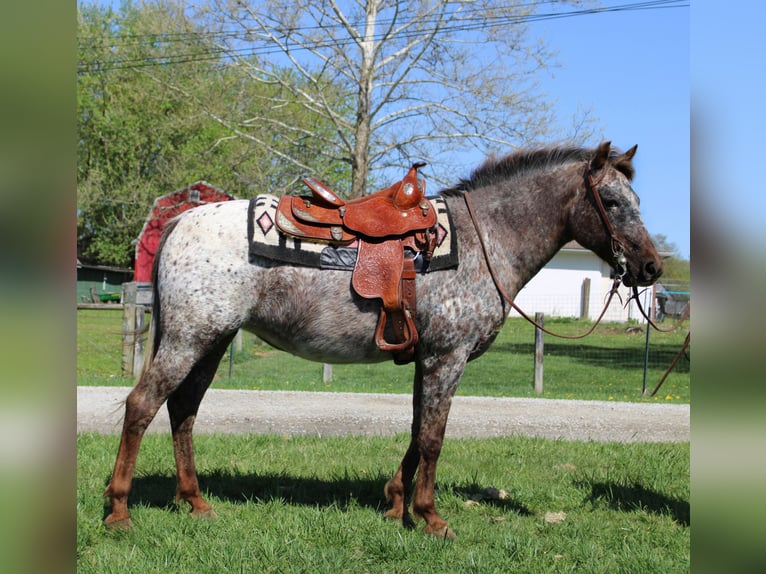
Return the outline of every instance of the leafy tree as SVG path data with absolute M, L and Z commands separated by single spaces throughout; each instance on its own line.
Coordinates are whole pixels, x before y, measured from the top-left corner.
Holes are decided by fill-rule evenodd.
M 129 267 L 133 257 L 133 242 L 137 237 L 154 197 L 183 186 L 196 170 L 202 178 L 210 175 L 195 158 L 202 155 L 205 135 L 210 128 L 201 124 L 183 98 L 167 90 L 133 67 L 145 62 L 160 61 L 170 55 L 172 48 L 155 41 L 157 30 L 167 25 L 182 29 L 186 26 L 183 14 L 164 5 L 138 7 L 125 3 L 119 15 L 106 6 L 84 6 L 79 10 L 78 137 L 78 256 L 84 260 Z M 176 68 L 173 73 L 195 74 L 196 70 Z M 179 171 L 187 173 L 179 178 Z
M 652 239 L 656 248 L 662 252 L 671 254 L 663 260 L 664 266 L 663 275 L 660 281 L 665 284 L 679 285 L 688 288 L 690 284 L 690 261 L 681 255 L 677 246 L 672 242 L 663 234 L 653 234 Z
M 273 102 L 283 88 L 278 84 L 266 86 L 246 81 L 222 60 L 208 33 L 190 20 L 182 3 L 160 0 L 138 4 L 126 2 L 116 11 L 101 5 L 82 5 L 78 12 L 78 160 L 77 183 L 78 256 L 82 261 L 132 267 L 134 245 L 155 198 L 201 179 L 242 198 L 262 191 L 281 192 L 297 179 L 295 159 L 307 164 L 315 162 L 303 142 L 273 128 L 276 123 L 307 125 L 314 134 L 323 132 L 322 120 L 288 102 L 278 111 L 271 110 L 272 125 L 261 121 L 264 96 Z M 239 117 L 240 127 L 216 121 L 217 116 Z M 251 138 L 239 138 L 236 131 L 245 125 Z M 338 170 L 337 164 L 326 171 Z

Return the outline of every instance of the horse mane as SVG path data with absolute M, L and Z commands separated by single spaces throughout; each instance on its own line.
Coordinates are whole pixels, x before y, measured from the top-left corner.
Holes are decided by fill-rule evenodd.
M 453 196 L 510 179 L 516 178 L 551 167 L 571 162 L 586 162 L 595 155 L 596 149 L 570 146 L 557 146 L 533 150 L 527 149 L 518 150 L 502 156 L 489 155 L 480 166 L 473 170 L 469 178 L 463 178 L 455 185 L 440 192 L 441 196 Z M 625 175 L 629 180 L 633 179 L 635 170 L 630 159 L 626 159 L 619 151 L 613 148 L 610 152 L 610 158 L 613 167 Z

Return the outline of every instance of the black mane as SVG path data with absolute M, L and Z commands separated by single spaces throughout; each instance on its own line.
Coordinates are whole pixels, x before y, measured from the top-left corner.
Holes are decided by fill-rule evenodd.
M 454 186 L 441 191 L 442 196 L 454 196 L 483 187 L 556 165 L 571 162 L 586 162 L 594 156 L 595 150 L 591 148 L 585 148 L 570 146 L 559 146 L 532 150 L 519 150 L 500 157 L 492 155 L 485 159 L 483 163 L 472 172 L 469 178 L 463 178 Z M 613 165 L 630 179 L 634 178 L 634 170 L 631 163 L 625 161 Z M 613 149 L 610 154 L 611 158 L 617 158 L 619 152 Z

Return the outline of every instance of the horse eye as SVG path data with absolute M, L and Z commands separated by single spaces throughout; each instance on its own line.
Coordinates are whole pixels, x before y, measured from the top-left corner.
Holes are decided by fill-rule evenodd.
M 608 210 L 615 209 L 619 207 L 619 203 L 617 200 L 611 199 L 604 199 L 602 200 L 604 207 Z

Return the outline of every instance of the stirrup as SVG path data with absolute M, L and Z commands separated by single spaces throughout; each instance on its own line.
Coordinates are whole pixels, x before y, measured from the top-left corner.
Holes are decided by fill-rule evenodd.
M 407 333 L 404 341 L 397 343 L 390 343 L 385 340 L 384 334 L 387 318 L 387 314 L 384 308 L 381 307 L 380 315 L 375 335 L 375 341 L 378 347 L 383 351 L 398 352 L 404 351 L 415 346 L 419 339 L 411 314 L 408 310 L 402 310 L 402 314 L 406 323 L 406 329 Z

